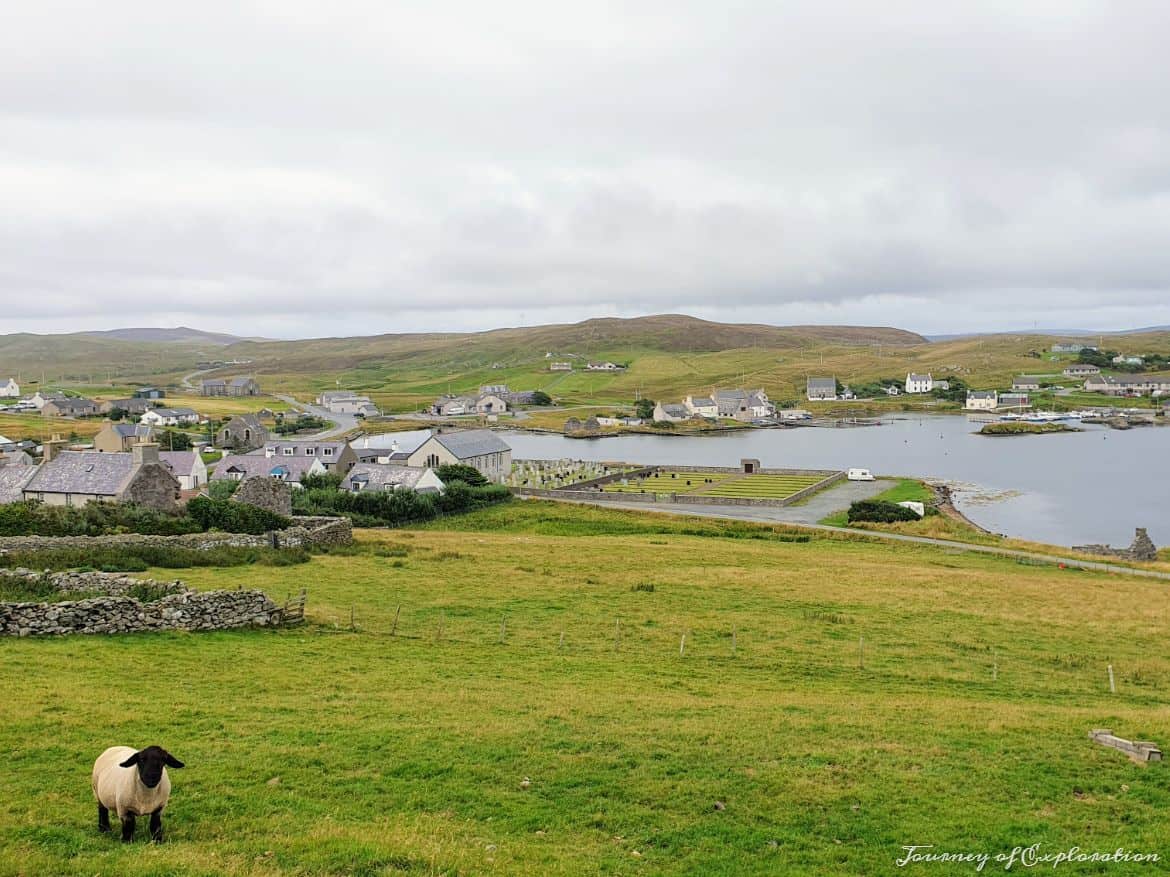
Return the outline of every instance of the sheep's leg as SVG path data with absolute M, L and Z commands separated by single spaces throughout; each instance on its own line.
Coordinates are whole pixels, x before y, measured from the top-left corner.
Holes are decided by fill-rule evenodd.
M 105 833 L 111 831 L 108 808 L 99 803 L 97 806 L 98 814 L 98 831 Z
M 161 814 L 162 808 L 160 807 L 151 813 L 149 827 L 152 840 L 156 843 L 164 843 L 164 837 L 161 820 Z
M 132 841 L 134 837 L 136 825 L 136 818 L 134 813 L 128 813 L 121 818 L 122 832 L 122 842 L 127 843 Z

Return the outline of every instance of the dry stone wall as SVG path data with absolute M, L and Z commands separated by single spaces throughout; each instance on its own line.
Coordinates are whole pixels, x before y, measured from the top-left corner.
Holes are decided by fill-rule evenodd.
M 71 572 L 49 575 L 55 587 L 64 592 L 97 593 L 101 595 L 78 600 L 47 603 L 25 602 L 0 602 L 0 635 L 24 637 L 75 634 L 102 634 L 168 630 L 218 630 L 252 626 L 267 627 L 281 623 L 284 611 L 259 590 L 193 592 L 179 582 L 164 583 L 133 579 L 115 574 Z M 131 589 L 142 585 L 167 593 L 155 601 L 143 602 L 130 595 Z M 27 570 L 15 570 L 2 574 L 32 579 L 42 578 L 40 574 Z
M 1148 535 L 1146 528 L 1136 528 L 1135 538 L 1129 548 L 1125 549 L 1114 548 L 1110 546 L 1097 544 L 1078 546 L 1072 546 L 1074 551 L 1127 560 L 1148 562 L 1158 560 L 1157 548 Z
M 223 547 L 283 547 L 344 545 L 352 543 L 352 524 L 348 518 L 318 517 L 294 517 L 294 524 L 287 529 L 259 535 L 212 532 L 170 536 L 127 534 L 117 534 L 101 536 L 18 536 L 0 537 L 0 554 L 18 551 L 38 551 L 64 547 L 77 548 L 123 547 L 134 545 L 148 545 L 171 546 L 207 550 Z

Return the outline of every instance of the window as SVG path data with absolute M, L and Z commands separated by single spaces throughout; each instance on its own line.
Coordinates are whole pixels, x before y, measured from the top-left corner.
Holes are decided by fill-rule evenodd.
M 322 448 L 323 456 L 333 456 L 333 448 Z
M 286 447 L 281 449 L 284 456 L 293 456 L 294 452 L 294 448 L 290 447 Z
M 437 454 L 433 454 L 428 455 L 426 462 L 426 466 L 429 468 L 437 468 L 440 464 L 439 458 Z
M 315 448 L 311 447 L 304 448 L 306 456 L 315 456 Z

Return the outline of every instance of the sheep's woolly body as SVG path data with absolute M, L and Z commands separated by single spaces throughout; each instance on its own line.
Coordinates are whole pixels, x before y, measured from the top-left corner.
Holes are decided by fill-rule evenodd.
M 119 765 L 138 751 L 127 746 L 115 746 L 104 751 L 95 762 L 92 777 L 93 790 L 98 803 L 117 814 L 119 819 L 125 819 L 126 815 L 146 816 L 165 806 L 168 801 L 171 785 L 164 767 L 161 780 L 155 788 L 148 788 L 140 782 L 137 767 L 124 768 Z

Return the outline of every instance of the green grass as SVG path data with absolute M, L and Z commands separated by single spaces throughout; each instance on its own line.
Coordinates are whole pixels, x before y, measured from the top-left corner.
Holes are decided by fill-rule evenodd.
M 1089 728 L 1106 726 L 1129 738 L 1170 741 L 1170 659 L 1164 647 L 1165 584 L 847 538 L 784 542 L 784 530 L 525 501 L 413 530 L 365 534 L 361 547 L 315 557 L 306 568 L 194 569 L 181 576 L 194 587 L 263 587 L 276 596 L 308 586 L 308 624 L 300 629 L 2 641 L 0 875 L 636 874 L 886 874 L 906 843 L 997 852 L 1021 845 L 1164 851 L 1170 785 L 1165 764 L 1140 767 L 1086 739 Z M 188 765 L 174 772 L 167 846 L 123 845 L 96 832 L 88 775 L 92 760 L 105 746 L 163 744 Z M 1116 668 L 1118 694 L 1108 694 L 1105 664 Z M 1094 873 L 1139 873 L 1117 865 Z
M 603 486 L 604 492 L 633 493 L 653 493 L 660 494 L 697 492 L 700 488 L 721 483 L 735 476 L 728 473 L 712 473 L 680 472 L 664 468 L 644 478 L 630 479 L 628 483 L 612 482 Z
M 754 474 L 701 489 L 697 493 L 705 496 L 752 499 L 785 499 L 800 491 L 813 486 L 824 480 L 824 476 Z

